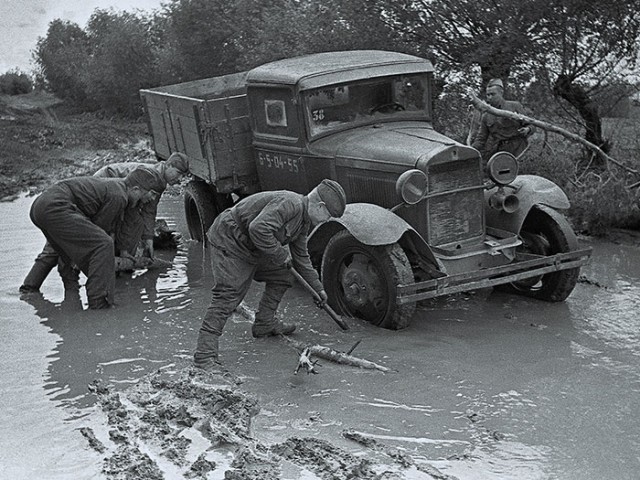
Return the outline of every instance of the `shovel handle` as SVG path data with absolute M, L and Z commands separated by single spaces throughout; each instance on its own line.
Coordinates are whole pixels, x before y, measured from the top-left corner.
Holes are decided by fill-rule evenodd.
M 290 271 L 296 279 L 313 297 L 316 302 L 322 301 L 319 295 L 308 283 L 294 268 L 290 268 Z M 348 330 L 349 328 L 345 321 L 326 303 L 321 306 L 331 317 L 343 330 Z

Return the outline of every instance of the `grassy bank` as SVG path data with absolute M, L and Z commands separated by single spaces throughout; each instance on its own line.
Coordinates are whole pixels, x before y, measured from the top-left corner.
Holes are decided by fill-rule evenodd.
M 51 95 L 39 92 L 33 92 L 25 95 L 12 96 L 0 95 L 0 194 L 0 198 L 7 199 L 23 191 L 36 192 L 60 179 L 92 173 L 105 164 L 120 161 L 153 161 L 155 157 L 149 145 L 145 124 L 121 119 L 103 118 L 91 113 L 75 111 L 62 103 Z

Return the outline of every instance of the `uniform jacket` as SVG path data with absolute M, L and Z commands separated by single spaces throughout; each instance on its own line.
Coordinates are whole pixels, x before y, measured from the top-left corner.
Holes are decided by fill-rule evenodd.
M 312 265 L 307 248 L 307 241 L 311 223 L 308 213 L 308 199 L 304 195 L 288 191 L 272 191 L 270 192 L 260 192 L 249 196 L 230 208 L 230 213 L 242 231 L 246 233 L 246 247 L 257 255 L 263 255 L 267 257 L 276 265 L 284 265 L 289 255 L 283 246 L 288 246 L 290 251 L 292 260 L 295 268 L 317 292 L 323 289 L 316 272 Z
M 164 176 L 165 163 L 161 163 L 153 164 L 137 162 L 122 162 L 106 165 L 93 174 L 96 177 L 113 178 L 123 178 L 137 168 L 143 168 L 153 174 L 161 191 L 156 190 L 158 194 L 155 200 L 140 205 L 140 214 L 144 225 L 141 238 L 145 240 L 154 238 L 155 221 L 159 202 L 162 194 L 168 186 Z
M 39 198 L 39 202 L 44 202 L 44 208 L 67 208 L 79 211 L 86 216 L 96 225 L 108 233 L 114 233 L 118 228 L 128 204 L 127 188 L 122 180 L 87 177 L 76 177 L 60 181 L 46 190 Z
M 478 131 L 472 143 L 473 147 L 481 151 L 490 150 L 487 144 L 489 142 L 496 145 L 501 141 L 519 138 L 526 139 L 527 136 L 522 135 L 517 130 L 523 127 L 529 126 L 529 136 L 534 129 L 527 124 L 510 118 L 497 116 L 488 112 L 482 114 Z M 522 105 L 516 101 L 505 101 L 503 105 L 497 108 L 521 114 L 525 113 Z

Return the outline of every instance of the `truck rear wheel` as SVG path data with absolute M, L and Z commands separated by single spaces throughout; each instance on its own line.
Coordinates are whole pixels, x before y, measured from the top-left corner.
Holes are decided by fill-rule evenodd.
M 370 246 L 362 244 L 347 231 L 341 231 L 330 239 L 323 255 L 321 271 L 323 284 L 329 298 L 329 304 L 335 309 L 343 314 L 361 318 L 377 326 L 396 330 L 408 327 L 415 309 L 415 304 L 397 304 L 397 285 L 412 283 L 414 279 L 410 265 L 405 253 L 398 244 L 383 246 Z
M 190 235 L 192 239 L 202 242 L 206 237 L 206 233 L 217 215 L 223 210 L 232 204 L 231 200 L 224 196 L 217 194 L 209 185 L 202 181 L 195 180 L 188 183 L 184 191 L 184 206 L 187 223 Z
M 524 243 L 521 248 L 524 252 L 546 256 L 573 251 L 578 248 L 578 242 L 573 230 L 563 215 L 551 209 L 533 208 L 526 219 L 520 233 Z M 579 267 L 550 273 L 540 276 L 526 279 L 504 286 L 500 289 L 551 302 L 557 302 L 564 301 L 574 289 L 579 276 Z

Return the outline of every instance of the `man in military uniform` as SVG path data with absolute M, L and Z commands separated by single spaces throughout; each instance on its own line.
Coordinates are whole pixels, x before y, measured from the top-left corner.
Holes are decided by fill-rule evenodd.
M 119 241 L 116 245 L 116 253 L 120 258 L 125 259 L 130 255 L 135 255 L 136 247 L 141 239 L 144 243 L 146 252 L 152 260 L 154 256 L 153 242 L 155 221 L 159 201 L 162 194 L 166 189 L 167 185 L 174 185 L 180 182 L 181 177 L 189 173 L 188 158 L 180 153 L 173 153 L 166 161 L 153 164 L 137 162 L 123 162 L 106 165 L 94 173 L 93 177 L 106 178 L 124 178 L 133 171 L 138 168 L 146 169 L 155 177 L 155 183 L 152 188 L 158 195 L 148 197 L 135 208 L 128 209 L 120 227 L 126 234 L 119 233 Z M 58 253 L 48 242 L 36 259 L 33 266 L 23 281 L 20 291 L 24 293 L 38 291 L 50 272 L 58 263 Z
M 214 281 L 211 303 L 206 312 L 200 329 L 194 356 L 195 366 L 206 370 L 215 369 L 218 364 L 218 341 L 228 318 L 245 296 L 253 280 L 266 283 L 252 327 L 252 334 L 255 338 L 282 334 L 290 335 L 297 326 L 276 320 L 275 314 L 279 304 L 286 291 L 292 284 L 292 278 L 289 268 L 294 267 L 319 295 L 322 302 L 326 302 L 327 296 L 317 273 L 311 264 L 307 246 L 307 236 L 310 229 L 332 217 L 340 217 L 346 208 L 346 197 L 343 189 L 337 182 L 325 179 L 306 196 L 288 191 L 274 191 L 257 193 L 245 198 L 219 215 L 207 233 L 207 238 L 211 245 L 211 261 Z
M 175 152 L 165 161 L 161 161 L 154 164 L 135 162 L 125 162 L 106 165 L 94 173 L 95 177 L 116 178 L 123 178 L 137 168 L 145 168 L 156 177 L 157 186 L 153 190 L 158 194 L 147 202 L 140 204 L 139 209 L 128 211 L 124 221 L 124 228 L 131 229 L 129 233 L 133 239 L 140 240 L 144 243 L 145 252 L 152 260 L 154 256 L 153 239 L 158 206 L 161 196 L 169 185 L 177 185 L 183 177 L 189 173 L 188 158 L 184 154 Z M 127 253 L 134 254 L 138 241 L 133 244 L 116 246 Z
M 42 230 L 49 243 L 59 257 L 59 270 L 66 288 L 78 288 L 78 271 L 76 267 L 87 276 L 86 286 L 89 308 L 94 309 L 109 308 L 113 303 L 115 285 L 115 264 L 114 241 L 110 234 L 118 231 L 127 208 L 135 208 L 150 192 L 155 184 L 155 178 L 147 171 L 138 168 L 124 179 L 105 179 L 93 177 L 77 177 L 60 181 L 45 190 L 32 204 L 29 216 L 35 225 Z
M 513 154 L 516 158 L 524 152 L 528 146 L 528 137 L 532 135 L 534 128 L 530 125 L 511 118 L 497 116 L 488 112 L 484 112 L 481 117 L 478 129 L 472 141 L 471 145 L 480 151 L 484 160 L 488 161 L 492 155 L 500 151 L 505 151 Z M 486 100 L 488 104 L 495 108 L 509 111 L 521 114 L 525 113 L 522 105 L 516 101 L 508 101 L 504 99 L 503 94 L 504 89 L 502 79 L 493 79 L 488 82 L 486 93 Z

